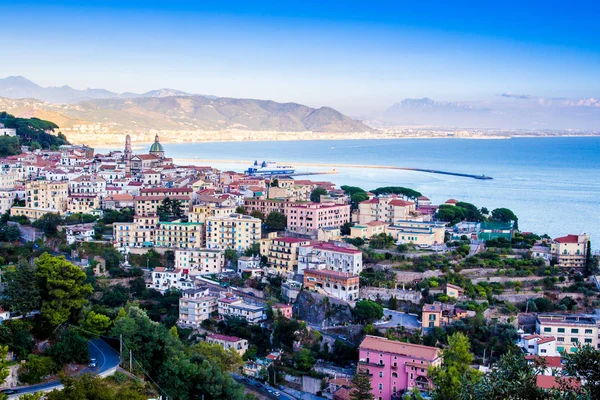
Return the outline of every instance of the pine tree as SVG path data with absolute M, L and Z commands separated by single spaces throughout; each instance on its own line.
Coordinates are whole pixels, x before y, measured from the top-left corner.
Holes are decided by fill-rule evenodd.
M 369 374 L 367 370 L 359 370 L 354 376 L 352 380 L 353 385 L 353 389 L 350 394 L 352 400 L 373 400 L 372 388 Z

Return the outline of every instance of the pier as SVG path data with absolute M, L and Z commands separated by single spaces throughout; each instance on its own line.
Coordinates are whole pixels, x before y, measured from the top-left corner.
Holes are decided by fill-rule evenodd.
M 479 175 L 429 169 L 379 165 L 350 164 L 332 163 L 321 163 L 299 162 L 294 162 L 295 166 L 331 167 L 332 168 L 340 167 L 341 168 L 377 169 L 400 170 L 438 174 L 461 177 L 470 178 L 480 180 L 492 180 L 493 178 L 484 174 Z M 251 165 L 254 161 L 236 160 L 199 159 L 177 159 L 178 162 L 191 162 L 189 161 L 208 163 L 234 163 L 238 164 Z M 330 171 L 318 172 L 303 172 L 285 175 L 286 176 L 304 176 L 330 174 L 339 173 L 334 169 Z

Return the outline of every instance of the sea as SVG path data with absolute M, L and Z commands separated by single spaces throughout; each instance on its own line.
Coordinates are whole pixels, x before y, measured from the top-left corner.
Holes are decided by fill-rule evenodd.
M 491 140 L 450 138 L 446 139 L 335 140 L 317 141 L 219 142 L 164 144 L 166 156 L 174 158 L 177 163 L 208 165 L 224 170 L 242 171 L 248 168 L 252 162 L 264 160 L 296 165 L 296 173 L 331 172 L 334 168 L 336 173 L 309 176 L 298 178 L 332 182 L 338 185 L 350 185 L 369 190 L 384 186 L 401 186 L 415 189 L 431 199 L 433 204 L 440 204 L 451 198 L 491 209 L 502 207 L 509 208 L 518 216 L 520 230 L 541 234 L 546 233 L 553 237 L 589 232 L 594 250 L 600 250 L 600 137 L 536 137 Z M 373 168 L 368 166 L 390 166 L 440 170 L 468 174 L 490 176 L 494 179 L 484 180 L 423 172 Z

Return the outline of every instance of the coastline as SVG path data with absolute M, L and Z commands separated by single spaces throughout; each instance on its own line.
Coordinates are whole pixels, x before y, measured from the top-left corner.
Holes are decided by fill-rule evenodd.
M 211 143 L 267 142 L 288 142 L 311 141 L 368 140 L 431 140 L 435 139 L 454 140 L 504 140 L 524 138 L 565 138 L 600 137 L 600 134 L 578 135 L 484 135 L 462 136 L 435 135 L 367 134 L 315 134 L 303 135 L 273 132 L 269 135 L 260 134 L 249 136 L 243 135 L 231 138 L 216 138 L 212 136 L 197 138 L 192 137 L 188 140 L 168 135 L 164 135 L 158 132 L 159 137 L 162 144 Z M 100 140 L 91 140 L 77 136 L 67 138 L 72 144 L 86 144 L 93 147 L 104 148 L 123 147 L 125 140 L 125 135 L 108 135 Z M 146 135 L 142 140 L 137 140 L 133 136 L 132 140 L 134 149 L 141 150 L 155 142 Z

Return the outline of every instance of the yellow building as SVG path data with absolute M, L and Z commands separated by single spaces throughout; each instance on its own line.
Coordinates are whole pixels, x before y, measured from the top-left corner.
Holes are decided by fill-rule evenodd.
M 69 213 L 80 213 L 91 214 L 95 210 L 100 209 L 100 199 L 98 195 L 94 194 L 73 194 L 68 197 L 68 209 Z
M 235 213 L 236 207 L 234 206 L 220 206 L 215 203 L 208 203 L 202 204 L 194 205 L 188 216 L 189 222 L 194 222 L 205 223 L 208 217 L 225 217 Z
M 244 250 L 261 239 L 262 225 L 262 221 L 258 218 L 240 214 L 231 214 L 227 216 L 216 216 L 207 218 L 206 227 L 206 247 L 216 249 L 225 249 Z
M 68 182 L 64 181 L 52 181 L 38 180 L 26 182 L 26 207 L 11 207 L 11 215 L 16 216 L 23 215 L 31 219 L 36 219 L 47 213 L 63 213 L 67 211 L 68 205 Z
M 136 215 L 148 215 L 146 216 L 156 215 L 159 207 L 161 206 L 163 202 L 167 197 L 171 200 L 179 200 L 181 203 L 181 208 L 184 214 L 187 215 L 189 211 L 190 200 L 189 196 L 183 196 L 175 195 L 171 196 L 163 195 L 145 195 L 141 196 L 134 196 L 135 212 Z
M 267 257 L 267 266 L 274 272 L 283 276 L 296 272 L 298 267 L 298 248 L 301 246 L 310 244 L 310 240 L 298 238 L 286 237 L 271 237 L 261 242 L 261 255 Z
M 598 326 L 595 319 L 590 316 L 574 314 L 539 314 L 536 319 L 536 333 L 546 336 L 552 336 L 556 337 L 556 351 L 561 352 L 572 353 L 578 351 L 578 345 L 589 345 L 596 350 L 598 343 Z
M 374 221 L 352 226 L 350 229 L 350 236 L 354 238 L 358 238 L 367 239 L 373 236 L 387 233 L 388 223 L 381 221 Z
M 416 203 L 403 200 L 396 196 L 389 196 L 369 199 L 358 204 L 358 213 L 356 222 L 360 225 L 375 221 L 385 222 L 389 224 L 393 224 L 400 220 L 412 220 L 419 219 L 419 214 L 416 210 Z
M 558 266 L 568 268 L 584 268 L 586 262 L 588 247 L 589 237 L 586 233 L 578 235 L 568 235 L 554 239 L 551 245 L 551 257 L 556 261 Z
M 149 247 L 154 245 L 154 238 L 156 229 L 159 222 L 157 216 L 135 216 L 133 223 L 113 223 L 113 233 L 114 245 L 118 247 Z
M 180 248 L 197 248 L 204 247 L 204 223 L 186 222 L 160 222 L 155 234 L 155 246 L 161 247 Z
M 445 227 L 445 223 L 433 222 L 406 221 L 400 220 L 387 228 L 387 232 L 394 237 L 397 243 L 403 243 L 407 244 L 411 243 L 421 247 L 429 247 L 444 243 Z

